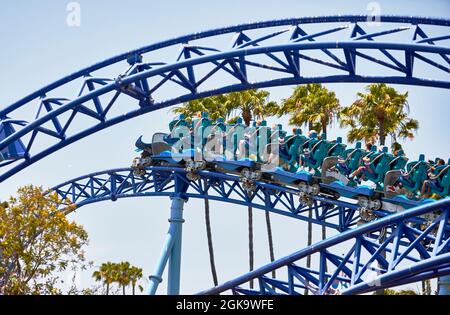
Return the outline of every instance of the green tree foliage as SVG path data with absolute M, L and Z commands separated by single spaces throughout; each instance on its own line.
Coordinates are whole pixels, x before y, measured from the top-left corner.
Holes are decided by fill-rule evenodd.
M 182 106 L 174 108 L 173 112 L 179 114 L 185 114 L 187 120 L 189 120 L 200 112 L 207 112 L 211 119 L 216 119 L 221 117 L 229 119 L 230 123 L 239 117 L 243 118 L 244 123 L 249 127 L 251 120 L 256 119 L 261 120 L 277 114 L 279 108 L 276 102 L 269 101 L 270 92 L 263 90 L 253 89 L 244 91 L 218 95 L 191 101 L 182 105 Z
M 262 120 L 277 114 L 279 109 L 278 104 L 275 102 L 268 100 L 270 93 L 264 90 L 253 89 L 240 92 L 229 93 L 226 97 L 226 101 L 224 104 L 228 114 L 227 117 L 242 117 L 245 124 L 249 127 L 251 120 Z
M 127 294 L 126 293 L 126 287 L 132 285 L 132 294 L 135 295 L 135 289 L 137 282 L 143 277 L 142 269 L 131 265 L 129 262 L 123 262 L 117 263 L 107 262 L 101 264 L 99 268 L 91 276 L 97 281 L 101 281 L 105 286 L 107 296 L 111 291 L 111 285 L 115 283 L 122 288 L 123 295 Z M 139 288 L 141 292 L 143 289 L 140 285 Z
M 391 289 L 384 289 L 383 291 L 383 295 L 420 295 L 413 290 L 407 289 L 398 291 Z
M 92 274 L 92 277 L 97 281 L 102 281 L 106 288 L 106 295 L 109 295 L 110 291 L 110 287 L 112 283 L 116 281 L 117 277 L 117 272 L 114 264 L 110 262 L 106 262 L 108 263 L 102 263 L 102 264 L 99 269 Z
M 278 112 L 280 116 L 287 114 L 290 116 L 289 120 L 289 124 L 301 127 L 301 126 L 306 125 L 311 130 L 321 131 L 325 133 L 327 132 L 327 127 L 333 123 L 338 116 L 340 109 L 340 104 L 334 92 L 330 91 L 325 87 L 320 84 L 314 84 L 300 85 L 295 88 L 291 96 L 283 101 Z
M 61 283 L 60 272 L 83 265 L 85 261 L 83 248 L 88 242 L 88 235 L 82 226 L 68 220 L 65 214 L 56 210 L 61 201 L 56 194 L 48 194 L 39 187 L 29 185 L 19 189 L 16 197 L 10 197 L 8 201 L 0 204 L 0 294 L 60 294 L 61 290 L 56 286 Z
M 132 294 L 135 295 L 135 290 L 137 282 L 143 277 L 142 269 L 137 267 L 131 266 L 130 265 L 129 277 L 132 288 Z M 143 291 L 143 287 L 139 285 L 140 286 L 138 286 L 141 292 Z
M 386 137 L 390 135 L 395 143 L 398 138 L 406 139 L 407 138 L 412 139 L 414 136 L 414 132 L 418 129 L 419 125 L 418 121 L 408 117 L 409 111 L 409 106 L 407 101 L 408 93 L 401 94 L 393 88 L 383 83 L 369 85 L 366 89 L 366 93 L 358 93 L 358 99 L 351 105 L 343 109 L 340 113 L 340 123 L 341 127 L 351 127 L 348 135 L 348 139 L 351 143 L 357 140 L 363 140 L 372 142 L 379 141 L 380 145 L 385 145 Z
M 305 125 L 311 130 L 321 131 L 326 134 L 329 126 L 338 118 L 340 109 L 340 103 L 336 96 L 336 94 L 320 84 L 314 84 L 300 85 L 295 88 L 291 96 L 283 100 L 278 112 L 279 116 L 285 115 L 289 115 L 289 124 L 301 127 Z M 307 241 L 309 247 L 312 243 L 312 223 L 308 221 L 308 236 Z M 326 227 L 322 226 L 322 239 L 326 239 Z M 307 267 L 311 266 L 311 257 L 307 256 Z M 312 209 L 309 212 L 309 218 L 312 218 Z M 305 294 L 309 294 L 306 289 Z
M 218 118 L 226 118 L 229 114 L 226 109 L 224 105 L 226 99 L 225 95 L 221 94 L 221 95 L 214 96 L 190 101 L 178 107 L 175 107 L 172 111 L 177 114 L 183 114 L 186 116 L 186 120 L 189 121 L 199 113 L 203 112 L 207 112 L 210 118 L 215 120 Z

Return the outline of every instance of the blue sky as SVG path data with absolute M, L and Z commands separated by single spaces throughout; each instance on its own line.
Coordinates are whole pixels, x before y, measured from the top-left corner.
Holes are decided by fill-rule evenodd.
M 0 13 L 0 38 L 2 45 L 0 52 L 0 107 L 4 107 L 27 94 L 61 77 L 111 56 L 158 41 L 194 32 L 247 22 L 292 17 L 340 14 L 367 14 L 367 4 L 371 1 L 295 1 L 291 0 L 279 1 L 252 0 L 244 1 L 172 1 L 78 1 L 81 6 L 81 26 L 73 28 L 66 26 L 66 6 L 70 1 L 57 0 L 29 1 L 20 0 L 3 3 Z M 167 228 L 167 217 L 169 213 L 169 201 L 163 198 L 124 200 L 91 205 L 78 211 L 71 217 L 83 224 L 89 233 L 91 242 L 87 251 L 88 257 L 96 262 L 126 260 L 143 268 L 146 276 L 151 273 L 160 251 Z M 49 187 L 73 177 L 103 169 L 128 166 L 134 155 L 133 143 L 139 135 L 144 134 L 148 137 L 154 132 L 167 130 L 167 124 L 172 116 L 164 109 L 109 128 L 78 142 L 38 162 L 0 185 L 0 200 L 14 193 L 19 186 L 31 183 Z M 450 109 L 448 105 L 449 92 L 443 89 L 397 86 L 399 91 L 408 91 L 412 117 L 420 120 L 420 129 L 414 141 L 405 143 L 406 153 L 413 158 L 424 152 L 431 158 L 438 156 L 448 159 L 450 146 L 448 142 Z M 223 281 L 247 271 L 247 220 L 245 208 L 212 202 L 211 212 L 219 280 Z M 204 225 L 202 201 L 191 201 L 186 205 L 183 247 L 182 293 L 194 292 L 211 286 Z M 275 255 L 280 257 L 300 248 L 306 243 L 306 224 L 273 216 Z M 382 14 L 414 15 L 448 17 L 450 12 L 450 2 L 446 0 L 416 1 L 378 1 Z M 256 266 L 264 265 L 269 260 L 263 213 L 255 209 L 255 238 Z M 349 105 L 355 98 L 356 93 L 365 87 L 360 84 L 329 84 L 328 88 L 336 92 L 343 105 Z M 272 99 L 277 100 L 288 96 L 292 87 L 270 89 Z M 328 138 L 345 135 L 345 131 L 333 127 Z M 92 281 L 85 275 L 82 279 L 82 285 L 88 286 Z M 166 291 L 163 283 L 160 292 Z M 315 241 L 320 236 L 316 230 Z

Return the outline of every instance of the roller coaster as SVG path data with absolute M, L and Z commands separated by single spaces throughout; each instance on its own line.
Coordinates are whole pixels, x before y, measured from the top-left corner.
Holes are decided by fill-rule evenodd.
M 203 114 L 192 121 L 182 115 L 169 124 L 169 133 L 155 133 L 150 144 L 138 139 L 135 144 L 141 155 L 134 159 L 131 167 L 88 174 L 56 186 L 52 190 L 78 207 L 96 202 L 129 197 L 167 196 L 172 199 L 169 233 L 159 261 L 150 279 L 149 293 L 155 294 L 167 263 L 169 268 L 167 294 L 179 294 L 180 283 L 183 204 L 191 198 L 203 198 L 248 206 L 335 229 L 341 233 L 275 261 L 242 276 L 199 293 L 214 294 L 230 291 L 234 294 L 301 294 L 304 288 L 315 294 L 358 294 L 438 277 L 444 293 L 450 272 L 449 236 L 450 186 L 449 162 L 440 159 L 426 160 L 424 155 L 410 161 L 401 150 L 389 152 L 387 148 L 362 148 L 360 142 L 349 148 L 339 138 L 331 141 L 311 130 L 306 136 L 299 128 L 289 134 L 279 125 L 269 128 L 264 120 L 245 127 L 240 120 L 228 125 L 222 119 L 212 120 Z M 440 44 L 449 39 L 450 20 L 414 17 L 382 16 L 376 32 L 370 32 L 368 16 L 326 16 L 251 23 L 188 35 L 144 47 L 109 59 L 74 73 L 39 90 L 0 111 L 0 183 L 41 159 L 78 140 L 128 119 L 182 102 L 244 89 L 319 82 L 380 82 L 450 88 L 450 48 Z M 308 63 L 327 68 L 327 76 L 317 76 Z M 79 126 L 74 122 L 81 116 L 92 117 L 90 126 Z M 357 66 L 357 59 L 373 64 L 369 74 Z M 111 79 L 103 74 L 115 70 L 119 64 L 127 69 Z M 77 84 L 81 86 L 70 99 L 61 94 Z M 301 260 L 312 254 L 314 267 L 304 268 Z M 248 289 L 245 284 L 254 279 L 258 280 L 258 289 Z M 168 87 L 173 98 L 164 100 L 160 95 Z M 127 107 L 116 105 L 121 97 L 128 101 Z M 275 270 L 280 270 L 278 279 L 267 275 Z M 59 210 L 69 213 L 63 201 Z M 310 34 L 305 30 L 311 26 L 317 30 Z M 166 59 L 172 51 L 175 61 Z M 215 80 L 219 75 L 228 79 Z
M 329 198 L 338 199 L 342 197 L 357 199 L 359 205 L 366 210 L 378 210 L 382 208 L 392 212 L 434 201 L 426 197 L 431 194 L 436 198 L 448 198 L 450 186 L 450 164 L 439 158 L 426 163 L 424 155 L 420 156 L 418 161 L 409 162 L 401 149 L 389 154 L 387 146 L 379 150 L 372 144 L 368 150 L 361 149 L 361 142 L 357 142 L 355 147 L 347 149 L 340 136 L 335 141 L 328 141 L 325 133 L 318 137 L 317 132 L 310 130 L 310 137 L 302 135 L 301 129 L 294 128 L 292 135 L 288 135 L 279 124 L 269 128 L 266 121 L 254 122 L 252 127 L 245 127 L 240 117 L 235 124 L 226 125 L 222 117 L 212 122 L 205 111 L 189 124 L 184 114 L 169 124 L 170 134 L 160 133 L 153 134 L 152 143 L 147 144 L 142 141 L 142 135 L 136 142 L 137 150 L 143 153 L 133 160 L 133 168 L 136 175 L 144 175 L 146 166 L 158 165 L 186 168 L 188 179 L 195 180 L 198 176 L 196 171 L 205 169 L 240 175 L 245 190 L 255 190 L 255 181 L 261 179 L 270 183 L 297 187 L 303 203 L 310 203 L 311 196 L 320 194 Z M 360 185 L 363 179 L 371 181 L 375 187 Z

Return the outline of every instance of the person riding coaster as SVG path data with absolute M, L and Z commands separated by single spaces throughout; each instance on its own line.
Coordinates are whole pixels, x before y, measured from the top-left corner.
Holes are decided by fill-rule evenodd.
M 316 195 L 320 192 L 320 188 L 318 184 L 317 180 L 313 180 L 312 174 L 298 167 L 299 147 L 309 139 L 302 135 L 300 129 L 293 128 L 293 135 L 287 136 L 281 125 L 275 125 L 272 129 L 272 133 L 270 139 L 270 143 L 266 144 L 265 154 L 268 154 L 268 158 L 264 159 L 261 167 L 262 179 L 270 183 L 274 183 L 296 187 L 300 192 L 300 199 L 302 203 L 311 204 L 312 200 L 311 195 Z
M 286 137 L 281 151 L 280 152 L 280 159 L 285 159 L 286 164 L 290 166 L 288 170 L 295 171 L 298 169 L 298 162 L 300 154 L 299 152 L 303 145 L 308 139 L 306 136 L 302 135 L 302 129 L 293 128 L 293 135 Z
M 427 181 L 429 165 L 425 160 L 425 157 L 422 153 L 419 157 L 418 161 L 409 162 L 406 166 L 406 171 L 400 170 L 388 172 L 389 177 L 386 175 L 385 186 L 389 185 L 388 189 L 392 191 L 399 191 L 400 193 L 404 193 L 411 199 L 416 199 L 416 196 L 423 184 L 426 179 Z
M 209 133 L 207 136 L 207 144 L 203 148 L 203 154 L 206 160 L 213 160 L 217 157 L 221 157 L 225 154 L 226 142 L 226 125 L 223 118 L 218 118 L 214 124 L 210 128 Z
M 428 198 L 432 194 L 436 195 L 434 197 L 440 198 L 444 196 L 449 194 L 450 182 L 450 166 L 448 162 L 446 166 L 444 159 L 438 159 L 438 160 L 435 166 L 431 166 L 428 173 L 428 179 L 424 181 L 421 190 L 421 198 Z
M 339 192 L 341 196 L 358 199 L 358 203 L 364 208 L 375 209 L 380 208 L 379 193 L 375 193 L 375 189 L 365 185 L 361 185 L 361 180 L 366 178 L 376 184 L 376 190 L 381 192 L 385 170 L 394 168 L 401 164 L 402 160 L 399 159 L 395 161 L 393 157 L 387 154 L 387 147 L 377 153 L 376 147 L 367 142 L 366 148 L 371 150 L 367 151 L 361 149 L 361 143 L 357 143 L 355 148 L 351 149 L 345 150 L 338 156 L 330 156 L 324 159 L 322 167 L 322 182 L 324 187 L 331 188 Z
M 349 175 L 355 172 L 359 169 L 361 161 L 365 152 L 361 147 L 361 143 L 357 141 L 355 148 L 343 150 L 341 154 L 337 156 L 328 156 L 323 161 L 321 171 L 321 187 L 322 187 L 328 190 L 337 192 L 339 196 L 355 199 L 357 199 L 361 208 L 373 210 L 378 210 L 381 204 L 374 189 L 365 185 L 359 185 L 353 180 L 349 179 Z M 366 158 L 367 163 L 370 158 Z
M 356 171 L 349 175 L 350 179 L 353 179 L 360 184 L 362 180 L 369 180 L 376 185 L 376 190 L 382 191 L 383 189 L 384 176 L 390 167 L 390 163 L 394 158 L 394 156 L 388 153 L 387 147 L 383 147 L 381 152 L 374 153 L 369 156 L 366 155 L 363 159 L 364 165 L 359 167 Z
M 309 137 L 303 135 L 300 129 L 293 129 L 292 134 L 288 135 L 282 130 L 279 124 L 270 129 L 265 121 L 254 122 L 252 127 L 246 129 L 240 118 L 233 125 L 226 125 L 223 119 L 209 120 L 207 113 L 201 113 L 190 125 L 183 114 L 169 124 L 170 134 L 158 133 L 154 135 L 151 144 L 144 143 L 141 136 L 136 142 L 137 151 L 141 151 L 141 157 L 134 160 L 132 166 L 136 174 L 145 175 L 145 167 L 151 165 L 162 165 L 183 167 L 190 173 L 194 173 L 198 170 L 210 167 L 220 172 L 239 174 L 244 182 L 251 184 L 260 179 L 266 181 L 298 187 L 300 192 L 304 188 L 317 184 L 316 189 L 307 191 L 317 193 L 335 192 L 340 196 L 352 198 L 366 197 L 370 199 L 382 194 L 387 198 L 393 198 L 406 206 L 406 199 L 396 197 L 404 193 L 417 202 L 427 197 L 440 198 L 448 196 L 450 176 L 448 164 L 442 165 L 443 161 L 437 161 L 431 170 L 430 163 L 425 162 L 423 156 L 418 161 L 409 163 L 402 149 L 393 150 L 394 154 L 389 154 L 386 147 L 377 152 L 376 147 L 367 143 L 368 150 L 363 150 L 359 141 L 354 148 L 347 149 L 341 138 L 327 142 L 325 133 L 319 138 L 316 131 L 310 131 Z M 361 180 L 368 180 L 375 183 L 376 189 L 359 184 Z M 196 159 L 199 154 L 200 160 Z
M 347 176 L 356 171 L 360 165 L 360 161 L 362 158 L 364 152 L 361 146 L 361 142 L 357 142 L 354 149 L 346 149 L 341 155 L 336 158 L 327 158 L 328 164 L 332 164 L 333 161 L 336 161 L 335 165 L 329 168 L 332 172 L 333 170 L 343 175 L 348 179 Z M 327 169 L 323 168 L 323 169 L 324 172 Z
M 327 156 L 341 156 L 345 150 L 346 149 L 346 145 L 342 143 L 342 137 L 337 137 L 335 141 L 334 139 L 330 144 L 331 147 L 329 148 Z
M 309 148 L 304 149 L 304 153 L 301 156 L 302 164 L 310 169 L 314 170 L 314 176 L 321 177 L 321 169 L 324 159 L 328 156 L 330 148 L 334 145 L 326 140 L 326 135 L 327 134 L 323 133 L 318 141 L 312 142 L 309 143 Z
M 182 138 L 184 134 L 186 129 L 188 129 L 189 125 L 185 118 L 186 118 L 184 114 L 180 114 L 179 118 L 174 120 L 170 123 L 169 124 L 169 128 L 170 134 L 163 140 L 166 142 L 170 145 L 174 144 L 178 139 Z
M 215 170 L 236 174 L 241 176 L 241 179 L 244 184 L 244 189 L 251 191 L 255 189 L 254 181 L 255 181 L 261 178 L 260 167 L 262 162 L 260 157 L 257 152 L 258 140 L 259 140 L 258 133 L 267 132 L 267 125 L 265 121 L 260 122 L 255 122 L 252 127 L 246 127 L 242 122 L 242 118 L 238 118 L 235 124 L 230 127 L 232 128 L 227 128 L 226 139 L 227 143 L 226 147 L 226 151 L 223 156 L 215 158 L 214 162 L 215 164 Z

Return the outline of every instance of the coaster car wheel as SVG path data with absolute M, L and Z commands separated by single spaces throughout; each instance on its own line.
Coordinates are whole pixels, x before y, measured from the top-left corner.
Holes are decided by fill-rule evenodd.
M 190 172 L 186 174 L 186 178 L 191 181 L 198 181 L 196 180 L 200 179 L 200 175 L 196 173 Z
M 300 192 L 299 199 L 300 203 L 304 205 L 308 205 L 306 206 L 311 207 L 313 206 L 313 198 L 308 194 L 304 192 Z
M 257 188 L 257 187 L 253 182 L 245 181 L 243 183 L 243 189 L 248 192 L 255 192 Z

